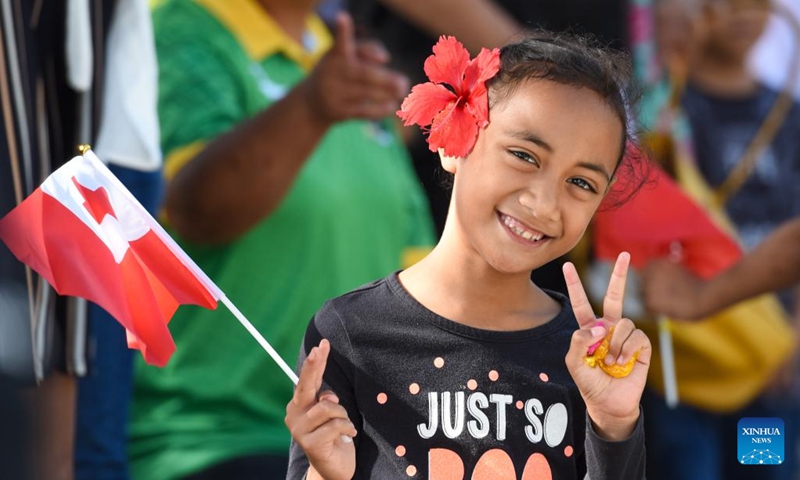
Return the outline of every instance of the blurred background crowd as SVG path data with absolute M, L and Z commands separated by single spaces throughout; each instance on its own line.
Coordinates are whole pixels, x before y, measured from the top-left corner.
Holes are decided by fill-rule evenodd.
M 425 81 L 422 65 L 438 35 L 455 35 L 471 52 L 502 45 L 540 29 L 591 35 L 632 57 L 643 97 L 638 105 L 639 130 L 652 159 L 715 218 L 721 217 L 748 256 L 717 276 L 699 275 L 681 267 L 681 233 L 662 223 L 657 204 L 640 229 L 664 228 L 677 247 L 668 255 L 641 265 L 631 286 L 628 315 L 642 324 L 670 325 L 676 360 L 678 402 L 665 390 L 660 363 L 644 398 L 649 478 L 657 480 L 800 479 L 800 360 L 791 338 L 800 338 L 800 226 L 800 2 L 794 0 L 91 0 L 0 0 L 0 98 L 2 102 L 0 216 L 12 209 L 53 170 L 76 154 L 75 146 L 87 142 L 291 365 L 297 355 L 308 320 L 324 301 L 417 261 L 436 243 L 450 201 L 436 158 L 417 129 L 401 129 L 394 113 L 412 85 Z M 0 479 L 173 480 L 284 478 L 290 438 L 282 419 L 294 385 L 226 311 L 182 306 L 169 325 L 178 349 L 164 369 L 149 366 L 127 349 L 124 329 L 99 307 L 78 299 L 60 297 L 0 246 Z M 737 421 L 744 417 L 780 417 L 785 423 L 785 454 L 776 467 L 742 465 L 736 451 Z M 589 291 L 603 263 L 596 250 L 600 223 L 569 258 L 582 268 Z M 717 341 L 734 306 L 766 293 L 777 307 L 738 310 L 749 333 Z M 760 332 L 777 321 L 792 348 L 760 355 L 741 336 L 775 349 Z M 537 285 L 566 293 L 560 267 L 565 257 L 532 273 Z

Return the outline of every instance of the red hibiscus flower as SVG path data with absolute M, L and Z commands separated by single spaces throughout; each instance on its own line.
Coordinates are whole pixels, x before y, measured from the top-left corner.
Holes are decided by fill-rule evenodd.
M 430 124 L 428 140 L 430 150 L 435 152 L 442 147 L 446 156 L 465 157 L 470 152 L 475 143 L 479 129 L 488 125 L 488 93 L 485 82 L 497 73 L 500 65 L 499 52 L 496 48 L 492 50 L 482 49 L 476 58 L 470 60 L 469 53 L 458 40 L 450 36 L 442 36 L 433 48 L 433 54 L 425 61 L 424 70 L 430 81 L 414 86 L 397 113 L 406 126 L 418 123 L 424 129 Z

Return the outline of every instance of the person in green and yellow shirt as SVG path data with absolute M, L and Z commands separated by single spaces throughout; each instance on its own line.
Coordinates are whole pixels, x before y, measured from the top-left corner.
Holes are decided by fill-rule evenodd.
M 429 209 L 393 120 L 388 119 L 409 87 L 405 78 L 385 67 L 389 55 L 378 44 L 356 42 L 349 17 L 339 16 L 334 39 L 313 12 L 315 0 L 165 0 L 153 12 L 160 72 L 160 115 L 167 184 L 165 221 L 178 242 L 288 362 L 296 360 L 307 321 L 325 300 L 406 266 L 434 243 Z M 160 370 L 138 362 L 130 430 L 130 455 L 133 478 L 152 480 L 228 478 L 284 478 L 291 435 L 282 422 L 294 385 L 227 311 L 182 306 L 169 325 L 178 349 L 166 367 Z

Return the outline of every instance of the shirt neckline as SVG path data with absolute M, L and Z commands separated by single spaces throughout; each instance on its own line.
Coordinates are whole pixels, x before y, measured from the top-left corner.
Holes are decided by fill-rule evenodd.
M 421 318 L 440 329 L 460 336 L 477 340 L 491 342 L 522 342 L 546 336 L 561 330 L 571 321 L 577 326 L 568 298 L 560 293 L 547 290 L 542 290 L 561 304 L 561 310 L 556 316 L 546 323 L 529 329 L 509 331 L 499 331 L 482 329 L 466 325 L 439 315 L 427 308 L 411 295 L 400 282 L 398 276 L 401 271 L 397 271 L 386 278 L 386 283 L 394 295 Z

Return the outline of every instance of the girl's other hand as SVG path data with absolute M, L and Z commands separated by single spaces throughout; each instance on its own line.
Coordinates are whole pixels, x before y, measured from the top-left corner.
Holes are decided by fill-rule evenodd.
M 355 449 L 352 439 L 357 433 L 345 410 L 339 403 L 338 397 L 331 391 L 324 391 L 319 394 L 330 348 L 329 342 L 323 338 L 318 347 L 313 347 L 304 362 L 293 398 L 287 406 L 285 422 L 293 438 L 304 451 L 310 463 L 308 480 L 323 478 L 327 480 L 351 479 L 355 472 Z
M 565 264 L 563 269 L 572 307 L 580 327 L 574 334 L 566 359 L 568 369 L 580 391 L 586 405 L 588 413 L 597 433 L 606 439 L 616 441 L 625 439 L 632 433 L 639 416 L 639 405 L 645 384 L 651 356 L 650 341 L 642 331 L 636 328 L 632 321 L 622 317 L 622 306 L 630 256 L 626 251 L 619 255 L 612 274 L 603 304 L 603 318 L 596 317 L 574 266 L 570 263 Z M 638 357 L 631 373 L 623 378 L 615 378 L 598 368 L 591 368 L 584 360 L 590 347 L 603 339 L 612 326 L 614 330 L 605 360 L 607 365 L 624 365 L 639 351 Z

